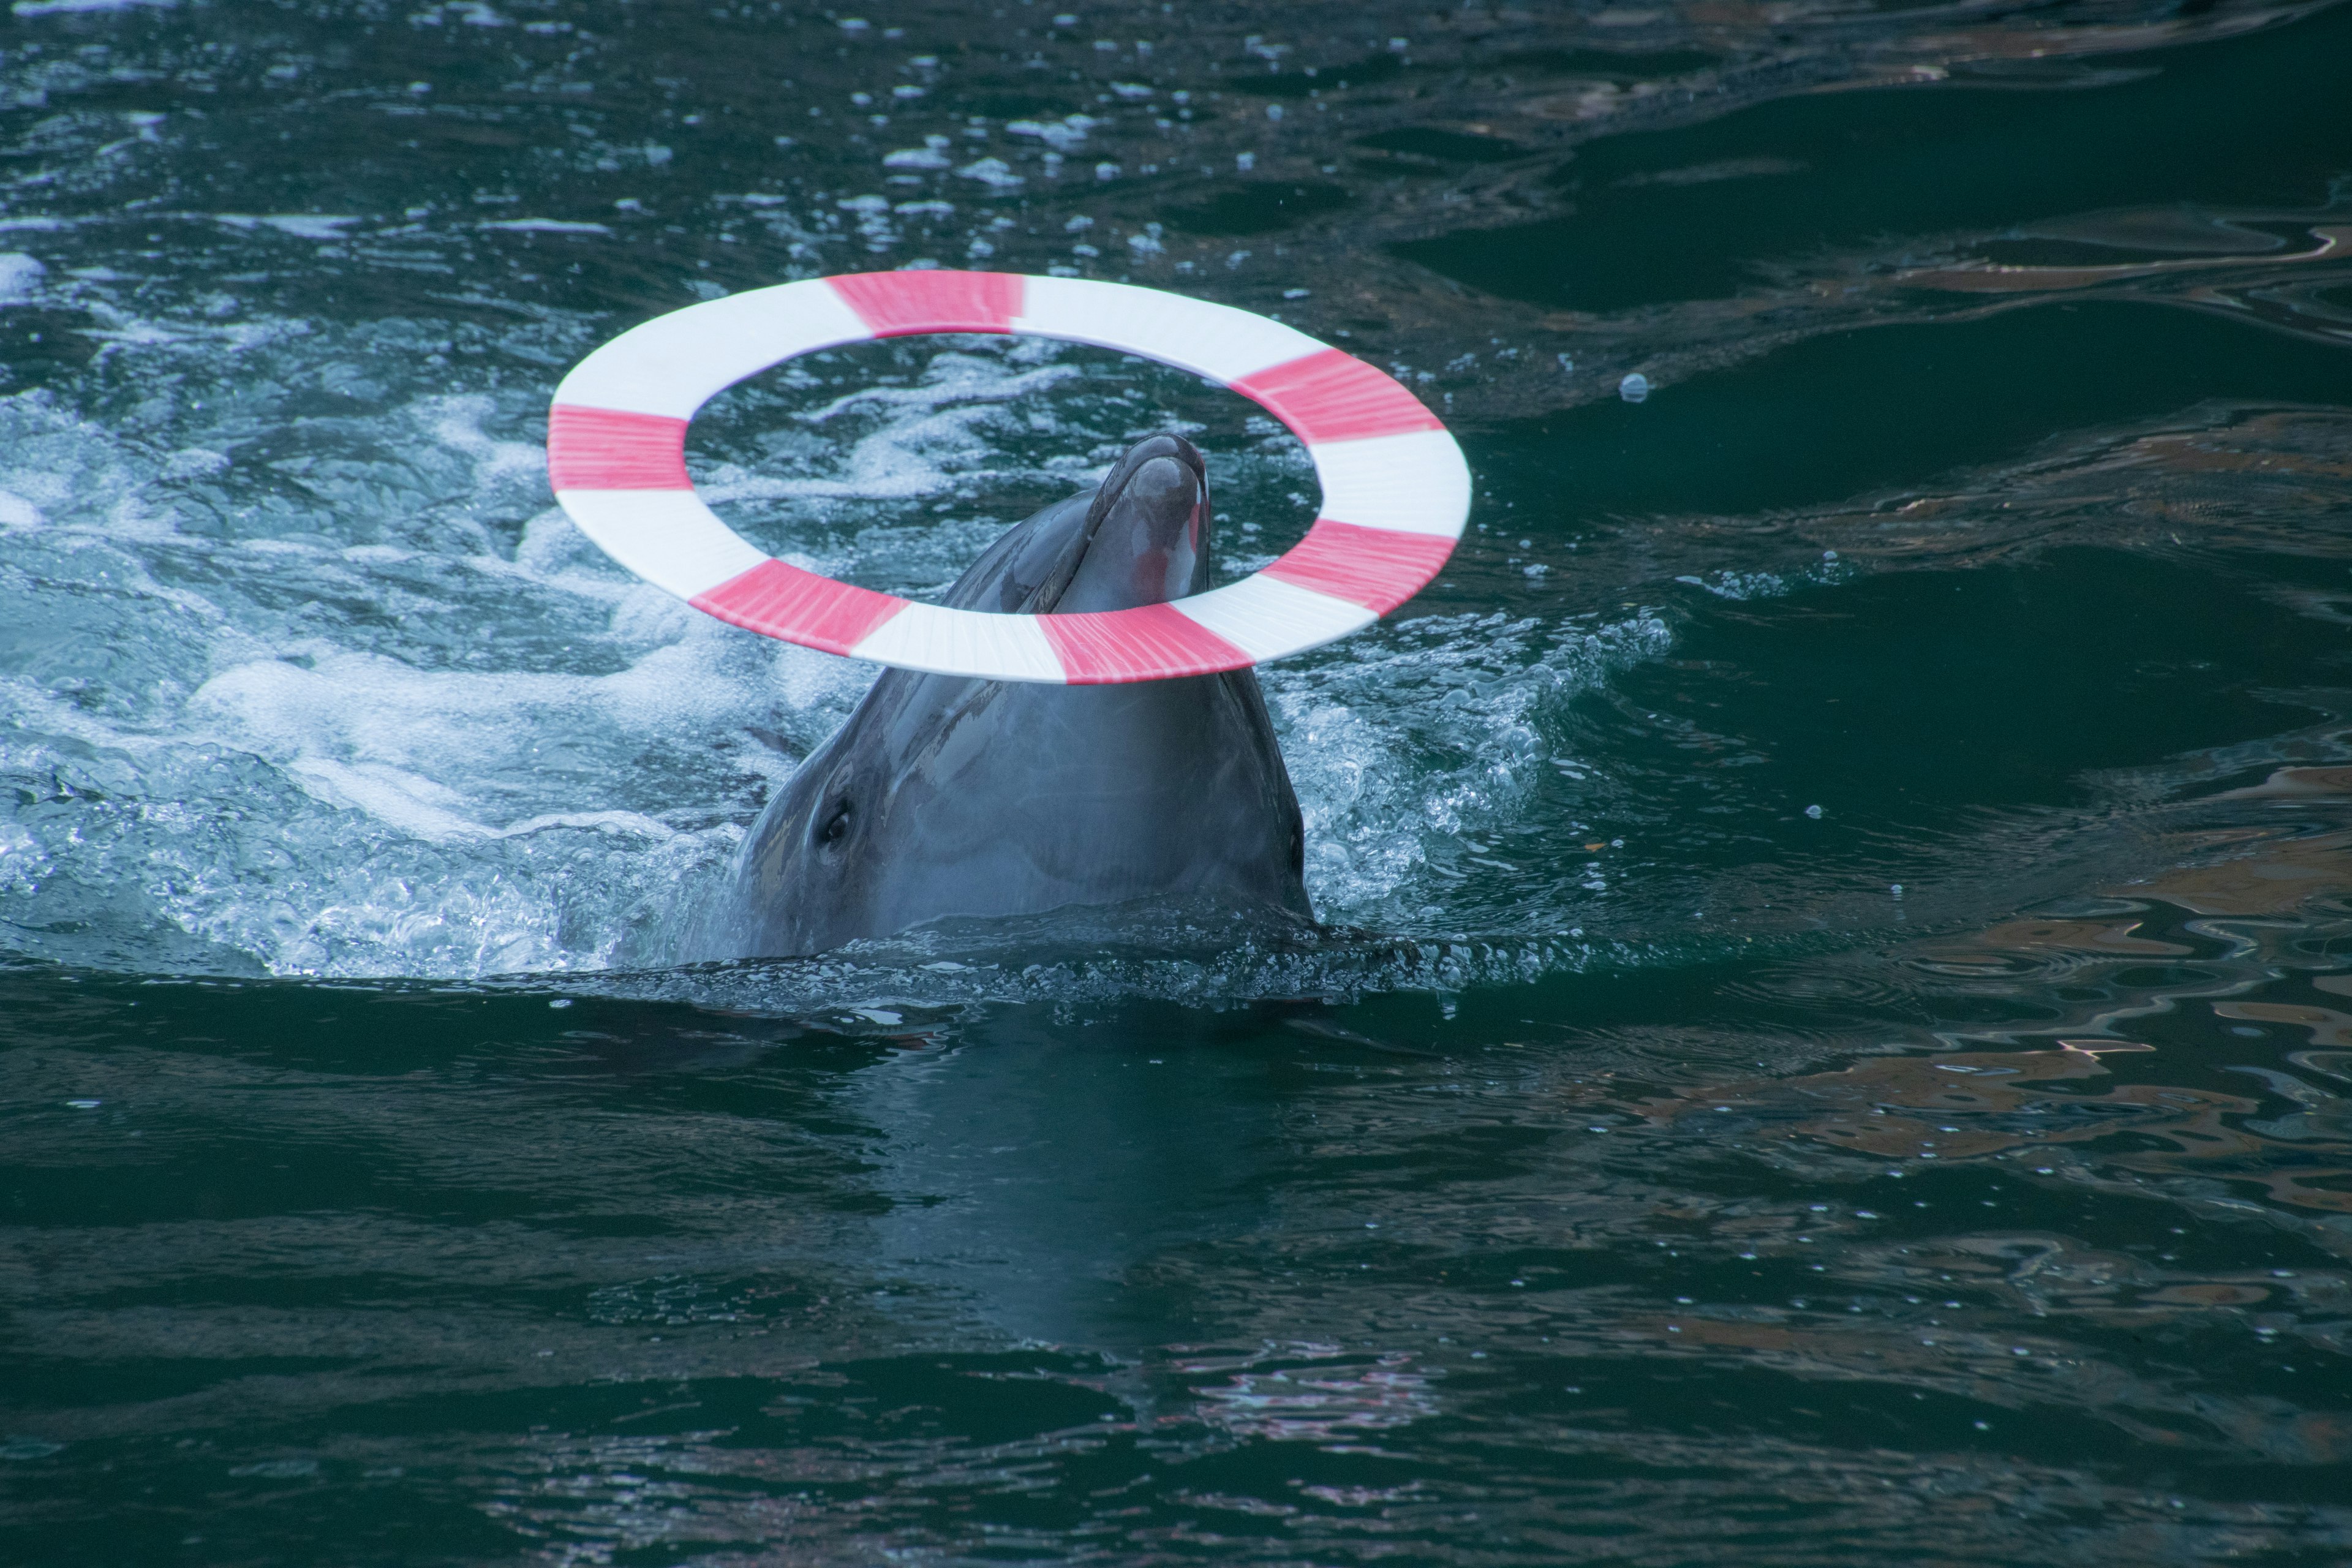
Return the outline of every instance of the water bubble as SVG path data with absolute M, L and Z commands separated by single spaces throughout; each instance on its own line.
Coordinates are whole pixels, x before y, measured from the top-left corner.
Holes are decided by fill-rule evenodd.
M 1644 401 L 1651 392 L 1651 383 L 1642 373 L 1630 373 L 1620 380 L 1619 392 L 1621 398 L 1627 403 L 1637 404 Z
M 1804 811 L 1804 816 L 1811 819 L 1818 820 L 1823 817 L 1824 811 L 1821 805 L 1808 805 Z

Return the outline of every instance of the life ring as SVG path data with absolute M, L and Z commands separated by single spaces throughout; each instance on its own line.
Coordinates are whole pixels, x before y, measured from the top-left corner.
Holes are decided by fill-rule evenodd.
M 560 384 L 549 414 L 549 479 L 564 511 L 605 552 L 635 574 L 728 623 L 802 646 L 910 669 L 994 679 L 1077 684 L 1151 680 L 1236 668 L 1304 651 L 1360 629 L 1408 599 L 1441 570 L 1464 529 L 1471 494 L 1467 464 L 1444 424 L 1391 376 L 1294 329 L 1242 310 L 1144 288 L 1083 279 L 931 269 L 836 276 L 764 288 L 681 309 L 629 330 L 590 353 Z M 1258 403 L 1307 444 L 1323 493 L 1317 521 L 1299 544 L 1251 576 L 1178 601 L 1110 612 L 1024 616 L 943 608 L 837 582 L 768 556 L 726 525 L 697 497 L 683 459 L 688 423 L 706 400 L 734 383 L 797 355 L 870 339 L 944 332 L 1027 333 L 1115 349 L 1205 376 Z

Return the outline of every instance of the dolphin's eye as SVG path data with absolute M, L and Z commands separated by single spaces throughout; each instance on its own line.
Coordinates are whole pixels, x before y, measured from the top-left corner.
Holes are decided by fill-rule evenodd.
M 843 801 L 836 804 L 829 816 L 825 817 L 815 834 L 816 840 L 823 844 L 835 844 L 845 837 L 849 830 L 851 814 L 848 802 Z

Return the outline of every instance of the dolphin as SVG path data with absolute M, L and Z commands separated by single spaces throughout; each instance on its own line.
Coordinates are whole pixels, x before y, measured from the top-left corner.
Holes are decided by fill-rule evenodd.
M 701 946 L 712 956 L 801 956 L 956 917 L 999 918 L 1150 901 L 1309 923 L 1301 814 L 1253 670 L 1119 685 L 1055 686 L 888 670 L 770 801 L 745 842 Z M 951 586 L 942 604 L 1007 615 L 1107 611 L 1173 600 L 1209 586 L 1213 519 L 1202 456 L 1181 437 L 1157 436 L 1131 447 L 1097 486 L 1049 506 L 1006 532 Z

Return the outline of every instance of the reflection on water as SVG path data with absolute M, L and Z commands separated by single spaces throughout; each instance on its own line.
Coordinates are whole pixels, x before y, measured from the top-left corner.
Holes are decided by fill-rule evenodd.
M 756 6 L 19 5 L 0 48 L 0 1537 L 28 1561 L 717 1563 L 1031 1560 L 1699 1563 L 2338 1563 L 2351 1553 L 2352 783 L 2345 57 L 2352 9 L 2317 5 L 1361 7 L 1341 14 L 897 5 L 864 16 Z M 622 577 L 549 504 L 541 447 L 551 384 L 589 346 L 652 312 L 791 276 L 930 263 L 1135 279 L 1270 311 L 1395 370 L 1460 432 L 1480 479 L 1473 529 L 1439 584 L 1381 627 L 1264 674 L 1307 820 L 1321 931 L 1242 931 L 1182 908 L 919 933 L 810 961 L 667 968 L 668 939 L 765 799 L 863 690 L 856 666 L 737 635 Z M 1211 455 L 1231 569 L 1262 563 L 1313 515 L 1299 448 L 1236 399 L 1095 350 L 951 339 L 816 355 L 728 394 L 693 433 L 697 480 L 744 531 L 845 578 L 919 595 L 1143 433 L 1181 427 Z
M 103 1460 L 163 1487 L 140 1530 L 203 1534 L 234 1556 L 353 1509 L 375 1537 L 602 1560 L 640 1549 L 840 1555 L 987 1540 L 1046 1550 L 1346 1552 L 1364 1540 L 1451 1557 L 1473 1518 L 1504 1560 L 1554 1561 L 1552 1540 L 1605 1527 L 1698 1551 L 1798 1551 L 1825 1507 L 1872 1552 L 1925 1529 L 1912 1492 L 1995 1500 L 1958 1560 L 2004 1561 L 2047 1546 L 2049 1510 L 2083 1510 L 2069 1537 L 2097 1560 L 2130 1561 L 2151 1529 L 2192 1558 L 2240 1541 L 2341 1542 L 2346 1431 L 2332 1394 L 2352 1300 L 2340 1226 L 2352 1206 L 2352 1030 L 2338 896 L 2296 876 L 2343 854 L 2338 833 L 2232 838 L 2226 859 L 2060 911 L 1826 952 L 1468 990 L 1454 1020 L 1410 996 L 1373 999 L 1307 1030 L 1270 1012 L 1024 1004 L 865 1018 L 861 1034 L 589 995 L 551 1012 L 542 991 L 345 992 L 12 977 L 17 1193 L 48 1226 L 17 1232 L 14 1319 L 33 1355 L 11 1416 L 55 1500 L 16 1494 L 21 1521 L 58 1529 Z M 231 1000 L 278 1046 L 187 1041 Z

